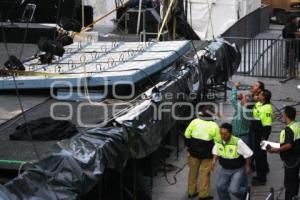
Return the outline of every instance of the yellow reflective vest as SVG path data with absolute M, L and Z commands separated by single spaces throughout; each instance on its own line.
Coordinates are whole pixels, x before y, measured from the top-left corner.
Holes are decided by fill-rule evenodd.
M 219 132 L 219 128 L 218 124 L 212 121 L 207 121 L 200 119 L 194 119 L 188 126 L 185 132 L 185 138 L 190 139 L 192 138 L 207 141 L 213 141 L 211 140 L 217 141 L 221 141 L 221 137 Z
M 256 120 L 260 120 L 263 127 L 264 126 L 271 126 L 273 121 L 273 109 L 271 104 L 267 104 L 263 105 L 262 103 L 258 102 L 255 105 L 254 109 L 253 107 L 253 116 Z
M 287 125 L 292 131 L 294 136 L 294 141 L 298 140 L 299 138 L 300 140 L 300 123 L 298 122 L 293 121 L 292 123 L 291 121 L 291 123 Z M 283 129 L 280 133 L 280 144 L 284 144 L 285 140 L 285 129 Z

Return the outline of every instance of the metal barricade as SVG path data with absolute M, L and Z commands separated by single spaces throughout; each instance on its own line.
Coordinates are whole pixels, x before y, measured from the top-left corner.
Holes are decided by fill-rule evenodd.
M 240 66 L 237 72 L 237 74 L 241 75 L 258 77 L 275 78 L 299 78 L 300 74 L 300 40 L 273 39 L 261 39 L 251 38 L 229 37 L 223 38 L 233 43 L 237 44 L 240 49 L 242 58 Z

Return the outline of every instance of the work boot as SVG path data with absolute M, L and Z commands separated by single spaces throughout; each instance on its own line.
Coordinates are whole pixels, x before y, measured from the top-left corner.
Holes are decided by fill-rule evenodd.
M 213 196 L 209 196 L 205 197 L 199 197 L 199 200 L 209 200 L 213 199 Z
M 195 194 L 190 195 L 192 194 L 188 194 L 188 198 L 193 198 L 199 195 L 197 194 L 199 193 L 195 193 Z

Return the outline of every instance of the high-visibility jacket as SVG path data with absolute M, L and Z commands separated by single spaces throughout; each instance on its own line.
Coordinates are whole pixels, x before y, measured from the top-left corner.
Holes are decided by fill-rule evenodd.
M 291 163 L 297 161 L 297 160 L 300 156 L 300 123 L 294 121 L 287 125 L 287 127 L 280 132 L 280 144 L 283 145 L 286 143 L 286 132 L 289 128 L 293 135 L 293 141 L 292 145 L 293 145 L 292 149 L 282 152 L 280 152 L 280 158 L 286 162 L 290 162 Z
M 220 158 L 219 157 L 219 162 L 222 167 L 226 169 L 237 169 L 243 167 L 245 163 L 245 158 L 244 160 L 243 156 L 239 155 L 238 150 L 238 142 L 240 139 L 234 136 L 231 136 L 230 140 L 225 144 L 217 142 L 216 143 L 216 148 L 217 154 Z
M 214 141 L 221 141 L 221 137 L 219 131 L 219 127 L 216 123 L 212 121 L 208 121 L 200 119 L 194 119 L 188 126 L 186 130 L 184 135 L 187 140 L 187 145 L 189 153 L 194 157 L 201 159 L 208 159 L 212 158 L 212 149 L 214 145 Z
M 298 122 L 294 122 L 296 121 L 292 122 L 286 126 L 288 127 L 292 130 L 294 138 L 294 143 L 295 141 L 300 139 L 300 123 Z M 285 140 L 285 129 L 283 129 L 280 133 L 280 144 L 284 144 Z
M 263 105 L 262 103 L 258 102 L 257 102 L 254 107 L 253 110 L 253 115 L 254 119 L 260 121 L 260 122 L 263 127 L 266 126 L 271 126 L 273 121 L 273 111 L 272 106 L 271 104 L 267 104 Z

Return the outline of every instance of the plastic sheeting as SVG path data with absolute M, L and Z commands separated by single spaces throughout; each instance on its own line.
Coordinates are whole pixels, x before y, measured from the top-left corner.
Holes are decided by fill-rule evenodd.
M 11 196 L 15 195 L 18 199 L 33 199 L 54 200 L 52 199 L 69 200 L 77 199 L 81 194 L 85 194 L 93 188 L 99 180 L 100 176 L 104 173 L 105 168 L 110 168 L 120 170 L 124 167 L 129 156 L 127 147 L 122 135 L 122 128 L 118 127 L 107 127 L 105 128 L 98 128 L 92 129 L 83 134 L 78 135 L 69 140 L 59 143 L 57 150 L 58 151 L 47 158 L 42 160 L 15 179 L 5 185 L 5 188 L 0 188 L 0 196 Z
M 177 101 L 181 100 L 186 101 L 186 99 L 175 98 L 179 92 L 185 94 L 189 93 L 185 77 L 188 71 L 185 71 L 182 76 L 172 74 L 177 78 L 172 81 L 165 82 L 147 93 L 149 99 L 144 99 L 126 115 L 117 119 L 115 126 L 100 127 L 91 129 L 70 139 L 59 142 L 55 150 L 50 156 L 27 168 L 25 172 L 5 185 L 0 187 L 0 198 L 6 200 L 51 200 L 55 199 L 64 200 L 74 200 L 87 193 L 96 185 L 107 168 L 118 170 L 122 170 L 130 157 L 136 159 L 145 157 L 158 148 L 163 137 L 169 130 L 175 122 L 175 120 L 170 113 L 180 113 L 180 107 L 173 108 L 174 112 L 170 112 L 173 104 Z M 161 106 L 162 112 L 156 112 L 155 106 Z M 163 94 L 174 95 L 174 98 L 169 99 Z
M 213 36 L 218 37 L 234 24 L 241 18 L 247 15 L 257 9 L 261 6 L 261 0 L 189 0 L 188 3 L 188 21 L 189 23 L 200 38 L 204 40 L 207 39 L 209 40 L 213 38 Z
M 239 50 L 237 47 L 222 39 L 218 39 L 212 42 L 205 48 L 205 54 L 201 57 L 200 62 L 201 69 L 204 79 L 204 83 L 208 79 L 213 78 L 216 83 L 221 83 L 228 80 L 237 70 L 241 61 L 241 55 Z

